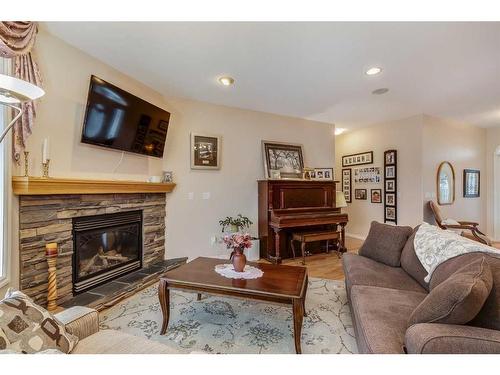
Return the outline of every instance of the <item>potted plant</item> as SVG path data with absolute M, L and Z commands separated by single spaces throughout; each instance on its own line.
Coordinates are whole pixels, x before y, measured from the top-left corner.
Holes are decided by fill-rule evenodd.
M 241 231 L 243 229 L 247 229 L 254 223 L 247 217 L 243 216 L 239 214 L 235 217 L 231 217 L 229 216 L 224 219 L 219 221 L 219 225 L 220 224 L 222 228 L 222 232 L 225 232 L 226 228 L 230 227 L 232 233 L 236 233 Z

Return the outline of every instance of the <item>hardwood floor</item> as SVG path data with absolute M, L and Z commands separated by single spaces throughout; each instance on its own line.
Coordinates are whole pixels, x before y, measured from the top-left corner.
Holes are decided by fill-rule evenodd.
M 328 279 L 343 280 L 344 276 L 341 259 L 339 259 L 336 252 L 331 252 L 327 254 L 325 253 L 308 256 L 306 259 L 306 265 L 309 277 L 324 278 Z M 349 252 L 357 252 L 362 245 L 363 241 L 349 237 L 346 237 L 346 246 Z M 284 260 L 282 264 L 287 265 L 295 265 L 302 266 L 302 257 L 296 257 L 298 258 Z M 259 262 L 267 262 L 266 260 L 262 260 Z

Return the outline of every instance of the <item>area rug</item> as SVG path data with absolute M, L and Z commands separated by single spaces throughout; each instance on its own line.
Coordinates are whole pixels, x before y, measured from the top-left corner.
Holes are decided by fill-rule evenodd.
M 295 353 L 294 345 L 292 311 L 290 306 L 210 295 L 203 295 L 202 301 L 197 301 L 197 294 L 175 290 L 171 290 L 171 310 L 169 326 L 166 335 L 159 335 L 162 321 L 161 309 L 158 300 L 157 285 L 153 285 L 101 313 L 101 329 L 114 329 L 160 342 L 182 353 L 200 352 L 237 354 L 252 353 L 284 354 Z M 308 316 L 304 318 L 301 343 L 303 353 L 320 354 L 340 354 L 357 353 L 357 349 L 344 284 L 340 281 L 321 279 L 310 279 L 306 299 L 306 309 Z

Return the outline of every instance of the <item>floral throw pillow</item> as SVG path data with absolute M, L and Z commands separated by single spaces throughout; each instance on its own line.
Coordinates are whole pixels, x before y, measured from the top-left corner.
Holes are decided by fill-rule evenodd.
M 8 350 L 15 351 L 19 353 L 35 353 L 51 349 L 56 349 L 64 353 L 70 353 L 78 341 L 78 338 L 68 333 L 60 322 L 45 309 L 37 305 L 27 296 L 21 292 L 9 289 L 4 299 L 0 301 L 0 350 Z

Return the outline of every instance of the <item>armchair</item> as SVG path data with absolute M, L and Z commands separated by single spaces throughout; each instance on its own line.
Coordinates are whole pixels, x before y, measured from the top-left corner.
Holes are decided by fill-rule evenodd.
M 461 235 L 465 236 L 489 246 L 491 246 L 491 241 L 484 233 L 480 231 L 478 227 L 479 223 L 468 221 L 458 221 L 451 219 L 443 219 L 439 206 L 433 201 L 429 201 L 429 206 L 434 216 L 435 220 L 437 224 L 441 229 L 448 230 L 456 230 L 460 231 Z M 469 231 L 472 236 L 468 235 L 465 231 Z

